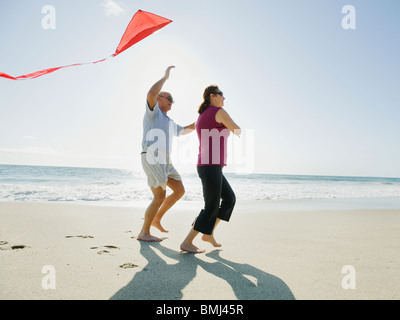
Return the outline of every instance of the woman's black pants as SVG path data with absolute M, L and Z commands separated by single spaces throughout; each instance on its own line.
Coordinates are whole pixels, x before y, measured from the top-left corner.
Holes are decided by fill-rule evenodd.
M 198 166 L 197 168 L 198 174 L 202 182 L 204 202 L 204 208 L 200 213 L 195 222 L 194 226 L 194 230 L 198 231 L 204 234 L 211 235 L 213 231 L 217 218 L 228 222 L 230 218 L 235 205 L 236 199 L 235 195 L 231 187 L 222 172 L 223 166 Z

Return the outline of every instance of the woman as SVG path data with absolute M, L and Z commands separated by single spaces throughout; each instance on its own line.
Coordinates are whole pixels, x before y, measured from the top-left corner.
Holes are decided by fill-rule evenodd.
M 196 125 L 196 129 L 200 144 L 197 168 L 198 173 L 202 183 L 204 202 L 204 208 L 197 217 L 188 235 L 181 245 L 181 250 L 193 253 L 201 253 L 206 251 L 200 249 L 193 244 L 193 240 L 199 233 L 203 233 L 202 240 L 209 242 L 216 247 L 222 246 L 214 239 L 214 232 L 215 228 L 221 220 L 229 221 L 231 215 L 235 204 L 235 194 L 221 171 L 226 164 L 226 159 L 227 155 L 226 150 L 228 137 L 231 131 L 236 135 L 240 135 L 241 131 L 240 127 L 233 121 L 229 115 L 223 108 L 225 98 L 217 86 L 213 85 L 206 88 L 203 95 L 204 100 L 198 109 L 199 115 Z

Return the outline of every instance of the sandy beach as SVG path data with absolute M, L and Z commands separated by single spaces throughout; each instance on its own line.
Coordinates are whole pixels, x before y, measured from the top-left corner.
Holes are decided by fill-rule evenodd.
M 400 257 L 399 253 L 400 233 L 400 210 L 385 209 L 361 210 L 321 209 L 311 210 L 266 208 L 259 202 L 238 204 L 230 223 L 221 223 L 215 236 L 223 247 L 216 249 L 198 237 L 196 245 L 207 250 L 205 254 L 194 255 L 180 252 L 179 246 L 198 212 L 196 208 L 177 204 L 165 217 L 164 226 L 171 231 L 165 235 L 154 229 L 154 234 L 164 239 L 161 243 L 144 243 L 135 239 L 143 222 L 143 208 L 53 203 L 0 202 L 0 299 L 116 299 L 215 300 L 226 299 L 241 300 L 294 299 L 298 300 L 323 299 L 400 299 Z

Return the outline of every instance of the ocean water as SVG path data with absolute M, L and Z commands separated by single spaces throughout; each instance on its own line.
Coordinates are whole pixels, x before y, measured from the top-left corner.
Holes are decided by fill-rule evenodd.
M 133 205 L 140 205 L 147 204 L 151 199 L 151 193 L 147 185 L 146 178 L 143 172 L 135 172 L 130 170 L 62 167 L 0 165 L 0 201 L 78 202 L 98 204 Z M 359 177 L 317 176 L 253 174 L 240 175 L 227 173 L 226 176 L 235 192 L 238 201 L 304 200 L 311 199 L 317 200 L 332 199 L 391 199 L 400 204 L 400 178 Z M 202 192 L 200 180 L 196 174 L 182 174 L 186 192 L 182 200 L 189 202 L 195 202 L 202 201 Z

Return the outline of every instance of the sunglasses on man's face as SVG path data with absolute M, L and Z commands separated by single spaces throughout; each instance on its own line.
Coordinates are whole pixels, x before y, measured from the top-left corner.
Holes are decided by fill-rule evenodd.
M 215 95 L 221 95 L 223 98 L 223 92 L 221 91 L 217 92 L 216 91 Z
M 174 101 L 172 97 L 170 96 L 166 97 L 162 96 L 159 96 L 165 98 L 170 102 L 174 103 Z

